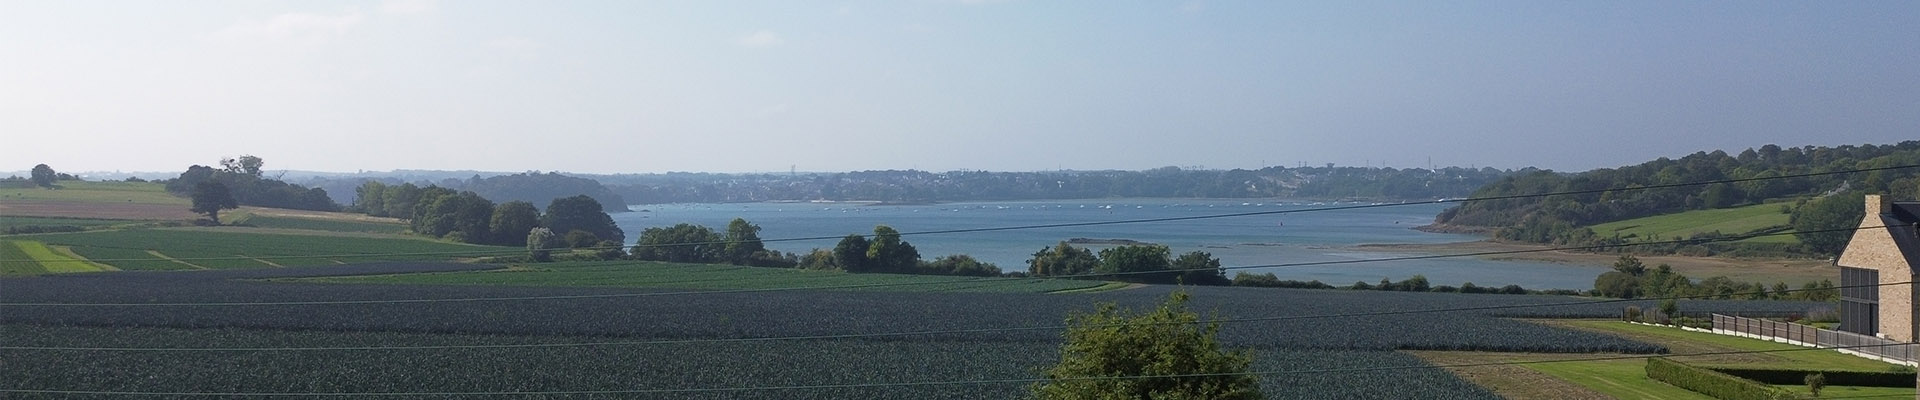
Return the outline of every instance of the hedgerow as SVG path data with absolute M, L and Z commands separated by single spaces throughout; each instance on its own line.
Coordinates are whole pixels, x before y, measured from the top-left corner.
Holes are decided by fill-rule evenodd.
M 1762 383 L 1711 370 L 1661 358 L 1648 358 L 1646 367 L 1646 371 L 1649 378 L 1719 399 L 1728 400 L 1771 400 L 1792 398 L 1792 393 Z

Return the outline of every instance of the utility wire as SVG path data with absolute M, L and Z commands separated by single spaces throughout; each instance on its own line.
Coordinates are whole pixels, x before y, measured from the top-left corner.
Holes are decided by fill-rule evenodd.
M 957 283 L 1030 283 L 1025 279 L 1005 279 L 1001 277 L 976 277 L 957 281 L 911 281 L 907 283 L 861 283 L 857 285 L 822 285 L 815 287 L 731 288 L 724 290 L 679 290 L 675 292 L 610 292 L 606 294 L 562 294 L 558 296 L 494 296 L 490 298 L 400 298 L 396 300 L 308 300 L 304 302 L 0 302 L 0 308 L 28 308 L 32 306 L 76 306 L 80 308 L 178 308 L 182 306 L 337 306 L 341 304 L 423 304 L 427 302 L 508 302 L 512 300 L 579 300 L 583 298 L 642 298 L 646 296 L 683 296 L 687 294 L 736 294 L 740 292 L 784 292 L 788 290 L 830 290 L 842 288 L 916 287 L 916 285 L 953 285 Z M 1405 256 L 1401 258 L 1368 258 L 1364 260 L 1335 260 L 1331 262 L 1263 263 L 1259 265 L 1238 265 L 1216 269 L 1253 269 L 1257 267 L 1310 267 L 1314 265 L 1339 265 L 1343 263 L 1408 262 L 1412 260 L 1435 260 L 1439 258 L 1472 258 L 1476 256 L 1504 256 L 1508 254 L 1527 254 L 1531 252 L 1560 252 L 1564 250 L 1595 250 L 1599 248 L 1619 248 L 1623 246 L 1660 246 L 1664 244 L 1693 244 L 1762 237 L 1778 237 L 1794 233 L 1764 233 L 1764 235 L 1743 235 L 1739 237 L 1691 238 L 1661 242 L 1623 242 L 1619 244 L 1597 244 L 1593 246 L 1568 246 L 1564 248 L 1525 248 L 1521 250 L 1495 250 L 1491 252 L 1466 252 L 1462 254 L 1428 254 L 1424 256 Z M 1029 279 L 1090 279 L 1094 277 L 1124 277 L 1128 275 L 1161 275 L 1191 271 L 1207 271 L 1216 267 L 1198 267 L 1198 269 L 1161 269 L 1157 271 L 1117 271 L 1113 273 L 1080 273 L 1076 275 L 1051 275 L 1047 277 L 1029 277 Z M 1849 229 L 1827 229 L 1804 233 L 1835 233 L 1865 229 L 1880 229 L 1880 227 L 1849 227 Z
M 1530 360 L 1453 364 L 1429 364 L 1331 369 L 1282 370 L 1218 373 L 1040 378 L 1023 378 L 834 384 L 655 389 L 552 391 L 401 392 L 334 392 L 312 393 L 288 392 L 155 392 L 22 389 L 0 389 L 1 393 L 72 395 L 236 397 L 359 397 L 392 396 L 422 397 L 427 396 L 524 396 L 668 394 L 874 388 L 885 387 L 971 386 L 1028 384 L 1052 381 L 1093 381 L 1195 378 L 1233 376 L 1255 376 L 1352 373 L 1443 368 L 1458 368 L 1660 358 L 1672 358 L 1835 350 L 1907 345 L 1912 343 L 1890 343 L 1886 344 L 1764 350 L 1748 350 L 1666 355 L 1631 355 L 1549 360 Z
M 1442 199 L 1433 201 L 1365 204 L 1284 210 L 1278 210 L 1189 216 L 1048 224 L 1042 224 L 905 232 L 898 233 L 897 236 L 909 236 L 1058 228 L 1183 221 L 1251 216 L 1393 207 L 1422 204 L 1454 203 L 1632 191 L 1768 180 L 1797 178 L 1913 168 L 1920 168 L 1920 164 L 1772 176 L 1613 188 L 1453 199 Z M 249 260 L 257 258 L 278 259 L 308 259 L 450 255 L 522 254 L 527 251 L 519 249 L 460 252 L 370 253 L 325 255 L 206 257 L 173 258 L 182 261 Z M 632 248 L 725 245 L 725 241 L 658 244 L 637 244 L 633 246 L 599 247 L 585 247 L 578 250 L 604 250 L 620 248 Z M 759 240 L 763 243 L 841 239 L 846 236 L 814 236 Z M 132 259 L 44 260 L 62 262 L 116 262 L 161 260 L 153 258 Z

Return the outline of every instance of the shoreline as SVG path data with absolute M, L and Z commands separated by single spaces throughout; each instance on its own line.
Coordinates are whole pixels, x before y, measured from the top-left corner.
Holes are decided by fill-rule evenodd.
M 1662 264 L 1670 265 L 1675 271 L 1696 280 L 1723 275 L 1737 281 L 1747 281 L 1764 283 L 1785 282 L 1797 288 L 1800 284 L 1828 279 L 1838 282 L 1839 270 L 1830 261 L 1813 259 L 1746 259 L 1715 257 L 1697 257 L 1666 255 L 1637 256 L 1650 269 Z M 1602 267 L 1609 267 L 1620 255 L 1612 253 L 1587 253 L 1562 250 L 1545 251 L 1553 247 L 1545 245 L 1510 243 L 1481 240 L 1475 241 L 1425 244 L 1403 243 L 1372 243 L 1355 245 L 1350 248 L 1361 250 L 1405 253 L 1454 254 L 1517 251 L 1534 251 L 1526 253 L 1474 256 L 1486 260 L 1513 260 Z

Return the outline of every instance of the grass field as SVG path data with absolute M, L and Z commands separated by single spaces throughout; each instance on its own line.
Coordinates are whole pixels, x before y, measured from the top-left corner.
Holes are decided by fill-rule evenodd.
M 1718 231 L 1725 234 L 1738 234 L 1768 227 L 1788 224 L 1789 215 L 1780 213 L 1780 204 L 1774 203 L 1723 209 L 1699 210 L 1598 224 L 1591 227 L 1595 234 L 1605 237 L 1617 234 L 1622 236 L 1635 235 L 1640 240 L 1671 240 L 1682 239 L 1697 233 Z M 1798 239 L 1785 234 L 1749 239 L 1745 241 L 1764 243 L 1798 243 Z
M 307 278 L 311 280 L 339 283 L 431 284 L 573 287 L 633 287 L 702 290 L 813 287 L 855 291 L 965 292 L 1013 293 L 1074 292 L 1092 289 L 1126 287 L 1102 281 L 1093 281 L 880 274 L 851 274 L 839 272 L 749 267 L 743 266 L 630 261 L 531 264 L 491 271 L 407 274 L 351 277 Z
M 90 227 L 100 227 L 127 224 L 131 222 L 124 220 L 80 218 L 42 217 L 30 216 L 0 215 L 0 232 L 8 228 L 28 226 L 67 226 Z
M 225 221 L 232 224 L 268 228 L 307 230 L 337 232 L 355 232 L 397 234 L 405 232 L 409 229 L 407 225 L 397 223 L 343 219 L 298 217 L 249 213 L 242 213 Z
M 1531 364 L 1525 367 L 1568 381 L 1620 399 L 1631 399 L 1712 400 L 1712 397 L 1648 378 L 1645 369 L 1646 359 L 1634 359 Z
M 59 181 L 56 189 L 17 187 L 0 187 L 0 203 L 9 202 L 39 202 L 48 201 L 71 202 L 154 204 L 186 206 L 190 204 L 188 199 L 167 193 L 163 184 L 147 182 L 111 182 Z
M 92 232 L 13 236 L 18 240 L 32 240 L 50 245 L 65 246 L 81 257 L 126 270 L 216 269 L 328 264 L 347 262 L 447 260 L 463 255 L 497 255 L 504 252 L 512 252 L 515 248 L 458 244 L 384 235 L 339 236 L 275 234 L 256 231 L 229 231 L 184 228 L 96 231 Z M 82 264 L 68 260 L 65 264 Z
M 52 248 L 41 242 L 20 240 L 0 240 L 0 269 L 0 275 L 27 275 L 49 273 L 94 272 L 108 269 L 100 265 L 82 261 L 69 253 Z
M 1739 337 L 1609 321 L 1582 320 L 1578 321 L 1557 321 L 1553 323 L 1589 330 L 1608 333 L 1667 346 L 1676 354 L 1715 352 L 1801 350 L 1759 354 L 1747 354 L 1673 358 L 1693 365 L 1709 367 L 1768 368 L 1822 370 L 1889 371 L 1897 365 L 1843 354 L 1829 350 L 1812 350 L 1805 347 Z M 1581 361 L 1527 365 L 1529 369 L 1537 370 L 1618 398 L 1709 398 L 1646 378 L 1644 359 L 1627 360 Z M 1821 394 L 1828 397 L 1847 396 L 1875 396 L 1914 397 L 1915 388 L 1890 388 L 1830 386 Z M 1799 385 L 1775 385 L 1782 388 L 1807 394 L 1807 387 Z M 1671 390 L 1678 390 L 1692 395 L 1675 394 Z

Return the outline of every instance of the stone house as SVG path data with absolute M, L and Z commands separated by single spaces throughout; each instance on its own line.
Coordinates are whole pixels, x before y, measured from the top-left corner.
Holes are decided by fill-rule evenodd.
M 1920 325 L 1916 322 L 1915 285 L 1910 283 L 1915 277 L 1916 267 L 1920 267 L 1920 218 L 1920 202 L 1891 202 L 1878 195 L 1866 195 L 1864 218 L 1837 262 L 1841 270 L 1841 322 L 1839 330 L 1878 336 L 1897 341 L 1913 342 Z M 1881 286 L 1853 287 L 1877 284 Z

